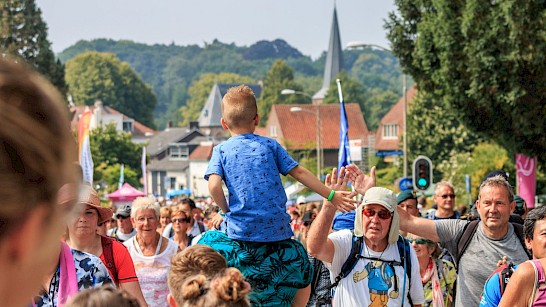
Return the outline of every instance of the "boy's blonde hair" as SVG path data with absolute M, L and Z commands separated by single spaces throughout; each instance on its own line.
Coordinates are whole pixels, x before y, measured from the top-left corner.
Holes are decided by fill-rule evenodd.
M 235 87 L 230 88 L 224 96 L 222 102 L 222 116 L 227 125 L 233 127 L 241 127 L 251 122 L 256 118 L 257 112 L 257 104 L 255 95 L 251 88 L 245 85 L 240 85 Z

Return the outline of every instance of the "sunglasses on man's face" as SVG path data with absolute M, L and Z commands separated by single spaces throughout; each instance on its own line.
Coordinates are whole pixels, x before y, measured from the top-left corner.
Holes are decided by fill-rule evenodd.
M 455 199 L 456 195 L 452 194 L 446 194 L 439 196 L 443 199 L 447 199 L 448 197 L 452 199 Z
M 307 227 L 311 225 L 311 222 L 310 221 L 306 221 L 302 223 L 304 224 L 303 225 Z
M 415 242 L 416 244 L 420 244 L 435 243 L 432 241 L 427 239 L 421 238 L 407 238 L 407 240 L 411 243 Z
M 363 210 L 363 214 L 368 217 L 371 218 L 377 214 L 378 215 L 380 219 L 386 220 L 390 218 L 391 218 L 392 214 L 387 210 L 381 210 L 377 211 L 374 209 L 368 208 L 364 208 Z

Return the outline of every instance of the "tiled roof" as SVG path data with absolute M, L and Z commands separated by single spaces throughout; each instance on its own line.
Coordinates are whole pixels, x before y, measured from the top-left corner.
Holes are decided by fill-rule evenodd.
M 279 121 L 279 125 L 278 129 L 282 130 L 283 138 L 288 141 L 291 149 L 301 149 L 310 142 L 316 142 L 316 119 L 315 115 L 308 112 L 316 113 L 317 105 L 299 104 L 295 105 L 279 105 L 273 105 L 271 112 L 276 112 Z M 317 106 L 320 108 L 321 128 L 321 147 L 324 149 L 339 149 L 340 103 L 334 104 L 321 104 Z M 355 103 L 348 103 L 345 106 L 349 127 L 349 139 L 366 139 L 369 133 L 359 105 Z M 289 111 L 293 107 L 299 107 L 307 111 L 293 112 Z M 280 142 L 284 142 L 284 140 L 279 140 Z
M 378 151 L 396 150 L 400 149 L 400 144 L 403 131 L 403 123 L 404 101 L 403 95 L 392 108 L 385 114 L 381 120 L 378 128 L 376 132 L 375 145 L 375 149 Z M 399 128 L 398 139 L 383 139 L 383 126 L 386 124 L 397 124 Z M 407 97 L 406 97 L 408 104 L 413 100 L 417 92 L 416 88 L 412 86 L 407 92 Z
M 212 154 L 213 146 L 212 144 L 208 145 L 201 145 L 194 149 L 192 153 L 190 154 L 189 159 L 192 160 L 209 160 Z
M 185 138 L 189 138 L 189 142 L 193 143 L 203 141 L 206 139 L 200 131 L 195 129 L 190 130 L 188 127 L 179 127 L 175 128 L 169 128 L 163 131 L 162 131 L 151 139 L 147 147 L 147 152 L 150 156 L 154 156 L 167 149 L 170 144 L 179 142 Z M 196 135 L 192 138 L 188 137 L 193 133 Z

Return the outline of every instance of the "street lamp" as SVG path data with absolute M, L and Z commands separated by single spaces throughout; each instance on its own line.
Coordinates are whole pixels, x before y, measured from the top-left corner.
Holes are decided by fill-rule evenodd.
M 300 107 L 292 107 L 290 108 L 290 112 L 303 112 L 313 114 L 316 118 L 316 149 L 317 169 L 316 174 L 318 179 L 320 180 L 322 160 L 321 148 L 320 127 L 321 123 L 320 116 L 320 112 L 319 105 L 315 105 L 316 107 L 316 112 L 304 109 Z
M 403 115 L 403 171 L 404 177 L 407 177 L 407 137 L 406 133 L 407 127 L 406 129 L 407 106 L 407 76 L 404 72 L 402 76 L 403 78 L 403 100 L 404 102 Z M 393 53 L 390 49 L 374 44 L 370 44 L 362 42 L 356 41 L 347 43 L 347 48 L 357 48 L 361 47 L 366 48 L 366 47 L 371 48 L 375 48 L 383 50 L 388 52 Z

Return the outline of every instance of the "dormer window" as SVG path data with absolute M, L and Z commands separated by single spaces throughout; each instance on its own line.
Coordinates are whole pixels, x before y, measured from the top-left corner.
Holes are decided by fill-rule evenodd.
M 133 120 L 124 120 L 123 122 L 123 126 L 122 128 L 124 132 L 133 132 Z
M 187 160 L 189 156 L 189 148 L 187 144 L 170 144 L 169 147 L 169 159 L 172 160 Z

